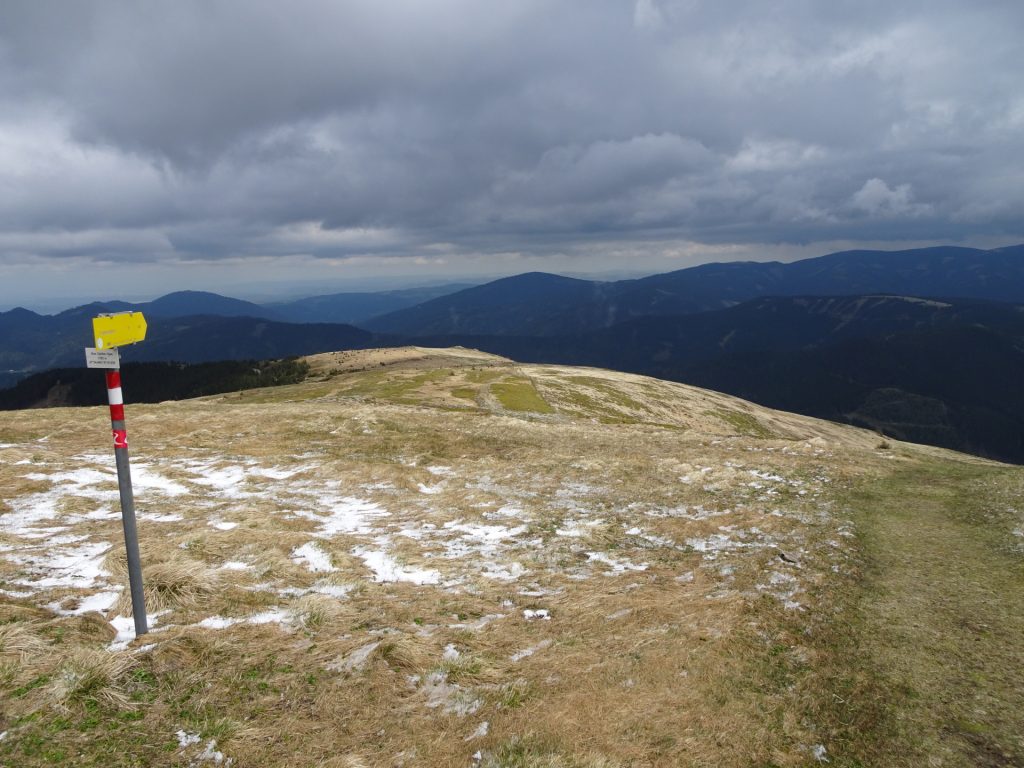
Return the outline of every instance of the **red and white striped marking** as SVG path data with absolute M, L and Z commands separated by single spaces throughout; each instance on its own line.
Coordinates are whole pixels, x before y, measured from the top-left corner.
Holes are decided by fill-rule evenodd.
M 114 370 L 106 373 L 107 390 L 114 443 L 115 449 L 128 447 L 127 435 L 124 423 L 125 418 L 120 375 L 119 371 Z

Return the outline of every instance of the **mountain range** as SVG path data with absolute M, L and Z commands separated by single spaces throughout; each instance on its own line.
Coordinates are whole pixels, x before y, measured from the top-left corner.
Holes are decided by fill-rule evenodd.
M 408 336 L 465 333 L 496 335 L 556 335 L 608 327 L 638 317 L 689 314 L 726 308 L 754 298 L 766 296 L 826 296 L 878 294 L 972 298 L 1024 303 L 1024 245 L 988 250 L 954 247 L 934 247 L 893 252 L 875 251 L 847 251 L 790 263 L 768 262 L 713 263 L 633 280 L 594 282 L 538 273 L 519 275 L 448 295 L 368 320 L 363 325 L 371 330 Z

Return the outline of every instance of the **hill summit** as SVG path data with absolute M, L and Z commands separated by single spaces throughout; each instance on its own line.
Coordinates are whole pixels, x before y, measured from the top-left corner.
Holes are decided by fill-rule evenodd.
M 133 638 L 106 407 L 0 412 L 0 762 L 34 767 L 74 753 L 76 764 L 108 764 L 115 755 L 146 765 L 509 766 L 838 765 L 982 764 L 993 754 L 1020 762 L 1024 686 L 1021 667 L 1024 609 L 1019 499 L 1024 470 L 938 449 L 885 440 L 871 432 L 772 410 L 696 387 L 593 368 L 525 364 L 472 350 L 404 348 L 314 354 L 302 383 L 170 403 L 133 405 L 131 380 L 124 382 L 151 633 Z

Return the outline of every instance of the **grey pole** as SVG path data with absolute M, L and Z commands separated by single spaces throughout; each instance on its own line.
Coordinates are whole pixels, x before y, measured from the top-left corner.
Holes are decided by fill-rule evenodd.
M 106 376 L 118 480 L 132 607 L 136 636 L 140 636 L 148 632 L 140 557 L 139 552 L 133 491 L 130 470 L 127 439 L 124 416 L 123 400 L 119 370 L 115 369 L 107 372 Z

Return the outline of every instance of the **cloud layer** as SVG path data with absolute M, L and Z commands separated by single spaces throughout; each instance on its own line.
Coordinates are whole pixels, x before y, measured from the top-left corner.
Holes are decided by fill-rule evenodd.
M 1009 1 L 858 2 L 645 0 L 584 0 L 324 2 L 75 2 L 55 6 L 27 0 L 6 4 L 0 32 L 0 265 L 71 259 L 137 263 L 278 257 L 328 259 L 611 252 L 622 248 L 670 251 L 682 243 L 716 246 L 857 241 L 1013 239 L 1024 232 L 1024 87 L 1019 74 L 1024 5 Z

